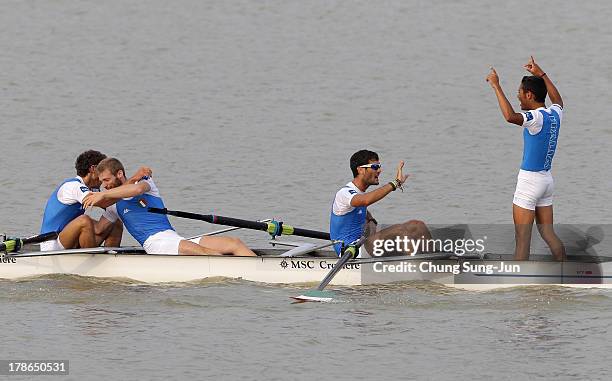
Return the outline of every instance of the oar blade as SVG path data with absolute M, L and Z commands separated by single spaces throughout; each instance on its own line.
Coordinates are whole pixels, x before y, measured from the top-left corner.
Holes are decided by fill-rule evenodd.
M 330 283 L 333 278 L 343 267 L 348 261 L 354 257 L 358 248 L 362 245 L 366 238 L 364 235 L 360 239 L 352 243 L 342 254 L 341 258 L 336 262 L 334 266 L 329 272 L 316 289 L 308 291 L 301 295 L 296 297 L 292 297 L 292 299 L 302 302 L 310 301 L 323 302 L 329 302 L 333 300 L 335 296 L 332 292 L 324 291 L 324 288 Z
M 292 297 L 291 298 L 299 302 L 330 302 L 334 300 L 335 296 L 334 292 L 328 291 L 310 290 L 298 296 Z

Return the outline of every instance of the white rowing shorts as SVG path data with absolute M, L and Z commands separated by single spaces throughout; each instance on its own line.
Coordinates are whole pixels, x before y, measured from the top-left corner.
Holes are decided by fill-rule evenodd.
M 144 242 L 143 247 L 148 254 L 154 254 L 177 255 L 179 254 L 179 245 L 182 240 L 187 240 L 173 230 L 166 230 L 157 233 L 151 236 Z M 190 241 L 195 243 L 198 243 L 199 237 Z
M 554 181 L 550 171 L 544 171 L 536 172 L 526 171 L 521 169 L 517 177 L 517 183 L 513 203 L 518 206 L 525 209 L 533 210 L 537 207 L 551 206 L 553 203 Z
M 50 240 L 46 241 L 40 243 L 40 251 L 56 251 L 65 250 L 64 246 L 60 243 L 59 237 L 54 240 Z

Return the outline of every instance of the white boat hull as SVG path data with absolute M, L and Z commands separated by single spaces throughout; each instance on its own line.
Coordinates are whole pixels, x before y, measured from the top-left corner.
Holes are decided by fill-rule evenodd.
M 186 282 L 215 277 L 234 278 L 257 282 L 279 284 L 316 283 L 321 281 L 337 261 L 336 257 L 310 257 L 286 258 L 275 255 L 267 255 L 256 257 L 148 255 L 139 253 L 78 253 L 5 257 L 0 265 L 0 279 L 16 279 L 55 274 L 68 274 L 90 277 L 130 279 L 138 282 L 151 283 Z M 528 285 L 556 285 L 572 287 L 612 287 L 612 262 L 604 261 L 600 258 L 578 258 L 562 263 L 546 260 L 512 261 L 510 255 L 488 260 L 445 257 L 441 255 L 359 260 L 350 262 L 334 278 L 330 284 L 348 286 L 417 281 L 429 281 L 462 289 L 481 290 Z

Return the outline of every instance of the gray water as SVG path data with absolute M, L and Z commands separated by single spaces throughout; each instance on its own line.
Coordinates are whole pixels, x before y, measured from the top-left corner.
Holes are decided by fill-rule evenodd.
M 390 223 L 416 218 L 432 223 L 511 223 L 511 199 L 521 158 L 521 129 L 505 124 L 492 91 L 484 79 L 493 64 L 514 107 L 523 65 L 532 53 L 560 89 L 566 108 L 555 163 L 555 220 L 561 223 L 612 224 L 608 203 L 612 180 L 609 158 L 612 136 L 610 99 L 612 35 L 612 5 L 606 1 L 536 3 L 524 1 L 489 2 L 416 1 L 408 2 L 272 1 L 149 1 L 4 1 L 0 3 L 0 130 L 3 144 L 0 159 L 0 231 L 26 236 L 38 230 L 45 200 L 60 180 L 73 175 L 74 158 L 89 147 L 120 158 L 130 171 L 142 164 L 150 165 L 168 208 L 249 218 L 275 217 L 301 227 L 327 229 L 330 202 L 336 189 L 351 179 L 347 158 L 361 147 L 378 151 L 385 166 L 384 179 L 391 179 L 396 162 L 403 159 L 411 176 L 405 193 L 396 192 L 370 209 L 379 221 Z M 393 287 L 342 289 L 338 304 L 292 305 L 287 302 L 296 289 L 225 280 L 175 285 L 146 285 L 59 276 L 18 282 L 0 281 L 2 358 L 69 358 L 71 379 L 166 379 L 170 378 L 269 379 L 343 378 L 498 379 L 606 379 L 609 372 L 611 293 L 607 291 L 530 288 L 478 293 L 450 290 L 427 284 L 406 284 Z M 172 221 L 182 235 L 193 235 L 215 228 L 184 220 Z M 253 246 L 266 244 L 260 233 L 240 233 Z

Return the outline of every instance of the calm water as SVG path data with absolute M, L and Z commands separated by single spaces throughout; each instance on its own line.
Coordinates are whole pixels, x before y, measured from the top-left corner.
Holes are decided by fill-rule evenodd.
M 513 105 L 524 62 L 531 53 L 562 91 L 566 112 L 554 165 L 556 221 L 563 223 L 612 224 L 608 194 L 612 187 L 610 105 L 612 33 L 612 5 L 604 1 L 547 3 L 545 11 L 526 1 L 488 2 L 414 1 L 410 2 L 190 1 L 149 1 L 5 1 L 0 3 L 0 92 L 0 128 L 3 144 L 0 160 L 0 230 L 20 236 L 37 232 L 46 198 L 61 179 L 73 175 L 74 158 L 89 147 L 120 158 L 130 171 L 143 163 L 154 167 L 156 181 L 168 207 L 247 218 L 276 217 L 300 227 L 327 229 L 330 202 L 337 188 L 349 180 L 348 157 L 359 148 L 379 151 L 389 179 L 398 160 L 404 160 L 412 177 L 405 193 L 395 193 L 370 209 L 379 221 L 390 223 L 415 218 L 434 223 L 509 223 L 512 196 L 521 155 L 521 131 L 503 122 L 492 90 L 483 79 L 493 64 Z M 383 289 L 343 289 L 340 302 L 329 305 L 290 305 L 287 299 L 296 289 L 229 281 L 160 286 L 121 283 L 70 277 L 55 277 L 17 282 L 0 281 L 2 358 L 69 358 L 72 379 L 133 379 L 212 378 L 246 379 L 379 378 L 469 379 L 512 378 L 605 379 L 608 373 L 606 355 L 611 349 L 609 329 L 612 292 L 542 288 L 483 293 L 455 291 L 424 284 L 409 284 Z M 191 236 L 213 228 L 193 222 L 174 220 L 178 232 Z M 266 240 L 259 233 L 244 233 L 245 240 L 261 246 Z

